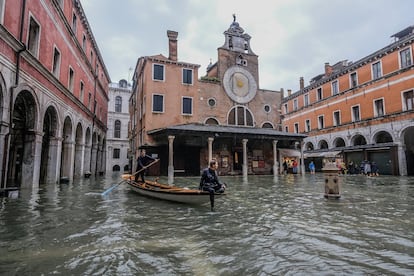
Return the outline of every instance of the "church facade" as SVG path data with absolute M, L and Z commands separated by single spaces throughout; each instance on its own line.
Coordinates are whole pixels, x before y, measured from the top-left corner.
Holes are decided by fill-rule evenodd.
M 171 181 L 175 175 L 199 175 L 201 169 L 207 166 L 209 160 L 213 158 L 218 160 L 220 174 L 277 174 L 280 170 L 280 160 L 286 157 L 301 159 L 300 144 L 306 135 L 282 132 L 281 126 L 280 109 L 283 92 L 259 88 L 259 68 L 258 57 L 250 47 L 250 37 L 235 19 L 224 33 L 225 39 L 224 45 L 218 48 L 217 62 L 209 64 L 206 75 L 199 78 L 198 72 L 199 64 L 178 61 L 177 32 L 167 31 L 169 46 L 169 56 L 158 55 L 140 57 L 137 62 L 134 74 L 130 110 L 131 118 L 130 127 L 131 147 L 136 159 L 140 148 L 145 148 L 147 152 L 161 159 L 159 166 L 153 169 L 154 174 L 168 175 Z

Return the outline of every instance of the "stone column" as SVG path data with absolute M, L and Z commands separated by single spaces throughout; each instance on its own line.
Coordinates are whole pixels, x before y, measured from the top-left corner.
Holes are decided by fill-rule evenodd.
M 34 155 L 33 162 L 34 160 L 33 167 L 33 177 L 32 179 L 33 187 L 39 187 L 40 175 L 41 156 L 42 150 L 43 132 L 35 132 L 34 135 L 35 135 L 34 140 L 35 138 L 34 151 Z
M 84 156 L 85 144 L 81 143 L 83 144 L 76 144 L 75 147 L 75 160 L 74 177 L 81 177 L 83 173 L 84 169 Z
M 7 164 L 9 148 L 8 138 L 6 142 L 6 139 L 8 131 L 8 126 L 2 124 L 4 123 L 0 122 L 0 156 L 1 154 L 0 163 L 0 188 L 5 188 L 6 186 L 7 172 Z M 1 178 L 5 175 L 5 179 Z M 3 154 L 7 154 L 4 157 Z M 2 170 L 5 169 L 5 171 Z
M 60 152 L 62 139 L 61 138 L 51 137 L 49 145 L 49 159 L 47 165 L 47 175 L 46 182 L 49 183 L 58 183 L 59 179 L 60 158 L 61 158 Z
M 305 175 L 305 171 L 304 156 L 303 149 L 304 145 L 304 141 L 301 141 L 300 144 L 301 162 L 301 174 L 304 175 Z
M 169 150 L 169 154 L 168 171 L 168 184 L 172 184 L 174 181 L 174 166 L 173 162 L 174 158 L 173 154 L 174 154 L 173 148 L 173 144 L 175 137 L 170 135 L 169 137 L 168 135 Z
M 91 167 L 91 173 L 92 175 L 96 175 L 97 174 L 96 170 L 97 158 L 98 147 L 97 143 L 93 143 L 95 144 L 92 144 L 91 159 L 91 164 L 90 169 Z
M 244 139 L 242 140 L 243 150 L 243 162 L 242 167 L 243 177 L 246 178 L 247 178 L 248 172 L 248 168 L 247 151 L 247 145 L 248 139 Z
M 213 137 L 209 137 L 208 140 L 208 165 L 209 163 L 212 159 L 213 158 L 212 149 L 213 147 L 212 146 L 214 139 Z
M 86 174 L 91 173 L 91 144 L 87 144 L 85 145 L 84 156 L 84 169 L 83 174 Z
M 277 145 L 278 141 L 277 140 L 273 140 L 273 175 L 276 176 L 278 175 L 278 169 L 277 152 Z
M 407 171 L 407 164 L 406 160 L 405 149 L 403 145 L 399 142 L 400 141 L 396 142 L 397 146 L 398 146 L 397 150 L 397 154 L 399 171 L 399 175 L 402 176 L 407 176 L 408 172 Z

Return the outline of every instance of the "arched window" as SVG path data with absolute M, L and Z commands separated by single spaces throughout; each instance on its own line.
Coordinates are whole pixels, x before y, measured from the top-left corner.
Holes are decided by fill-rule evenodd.
M 328 144 L 325 140 L 321 140 L 319 143 L 319 148 L 322 149 L 328 149 L 328 147 L 329 149 Z
M 253 126 L 253 117 L 251 112 L 246 107 L 242 106 L 234 106 L 229 113 L 228 118 L 228 123 L 229 125 L 248 126 Z
M 205 124 L 212 125 L 219 125 L 219 122 L 214 118 L 208 118 L 205 123 Z
M 116 96 L 115 99 L 115 112 L 122 112 L 122 97 L 120 96 Z
M 114 167 L 113 165 L 113 171 L 116 172 L 120 171 L 120 166 L 119 165 L 115 165 Z
M 262 126 L 262 128 L 269 128 L 273 129 L 273 125 L 271 123 L 267 122 L 265 122 Z
M 121 138 L 121 122 L 120 120 L 116 120 L 114 126 L 114 138 Z

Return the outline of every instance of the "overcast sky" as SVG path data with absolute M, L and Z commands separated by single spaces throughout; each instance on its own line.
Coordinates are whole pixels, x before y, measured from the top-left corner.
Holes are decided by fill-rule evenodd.
M 331 65 L 341 60 L 356 61 L 384 47 L 393 41 L 390 36 L 405 28 L 414 24 L 414 1 L 409 0 L 267 0 L 144 0 L 80 0 L 112 81 L 117 83 L 121 78 L 130 81 L 132 76 L 130 68 L 134 68 L 139 57 L 161 54 L 168 57 L 168 45 L 167 30 L 178 31 L 178 60 L 201 65 L 198 76 L 203 76 L 210 61 L 217 62 L 217 48 L 224 44 L 224 31 L 228 29 L 233 20 L 232 14 L 236 14 L 236 20 L 251 37 L 251 48 L 259 57 L 259 88 L 274 90 L 290 89 L 294 92 L 299 89 L 299 79 L 302 75 L 307 86 L 312 77 L 324 72 L 324 64 L 328 61 Z

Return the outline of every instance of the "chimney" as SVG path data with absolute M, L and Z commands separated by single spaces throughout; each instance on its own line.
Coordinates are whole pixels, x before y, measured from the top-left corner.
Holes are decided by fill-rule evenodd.
M 178 32 L 169 30 L 167 30 L 167 35 L 169 39 L 169 59 L 175 61 L 177 61 L 177 40 Z
M 304 78 L 302 77 L 300 77 L 300 90 L 303 90 L 304 88 Z
M 292 90 L 290 89 L 288 89 L 287 92 L 288 92 L 288 96 L 292 96 L 291 95 Z
M 332 65 L 331 67 L 327 61 L 325 64 L 325 76 L 329 76 L 331 75 L 333 70 L 332 67 Z

